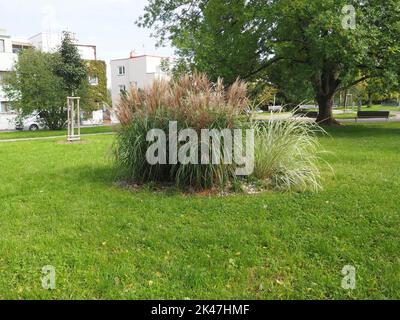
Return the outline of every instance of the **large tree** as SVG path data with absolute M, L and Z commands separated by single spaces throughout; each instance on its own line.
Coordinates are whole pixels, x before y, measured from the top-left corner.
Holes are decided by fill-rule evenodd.
M 140 20 L 138 25 L 155 28 L 161 43 L 169 41 L 177 48 L 178 66 L 182 71 L 195 69 L 205 72 L 212 78 L 223 76 L 228 83 L 239 77 L 246 79 L 263 79 L 276 80 L 278 86 L 289 83 L 294 83 L 305 90 L 311 88 L 319 105 L 319 116 L 317 120 L 323 124 L 335 124 L 332 109 L 335 94 L 367 79 L 382 78 L 393 83 L 398 81 L 400 58 L 400 0 L 361 0 L 355 1 L 339 0 L 155 0 L 151 0 Z M 279 73 L 279 77 L 271 77 L 271 72 Z

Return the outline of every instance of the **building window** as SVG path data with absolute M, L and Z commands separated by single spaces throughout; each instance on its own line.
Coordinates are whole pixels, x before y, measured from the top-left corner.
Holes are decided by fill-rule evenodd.
M 0 71 L 0 84 L 2 84 L 5 78 L 5 75 L 8 73 L 4 71 Z
M 13 44 L 12 47 L 12 51 L 14 54 L 18 54 L 20 51 L 24 50 L 29 49 L 29 46 L 19 45 Z
M 124 85 L 120 85 L 119 88 L 120 93 L 125 93 L 126 91 L 126 86 Z
M 2 39 L 0 39 L 0 52 L 5 52 L 5 41 Z
M 98 77 L 94 76 L 89 76 L 89 84 L 93 86 L 97 86 L 99 82 L 99 81 Z
M 125 66 L 119 66 L 118 69 L 118 75 L 123 76 L 121 75 L 125 75 Z
M 6 113 L 10 111 L 11 111 L 9 105 L 9 103 L 5 101 L 0 101 L 0 113 Z

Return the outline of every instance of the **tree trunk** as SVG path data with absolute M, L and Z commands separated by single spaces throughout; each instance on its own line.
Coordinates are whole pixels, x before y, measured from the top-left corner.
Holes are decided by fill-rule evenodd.
M 368 108 L 371 108 L 372 106 L 372 93 L 369 92 L 368 95 Z
M 316 99 L 318 103 L 319 107 L 319 114 L 317 118 L 317 122 L 322 125 L 329 125 L 327 126 L 335 125 L 339 125 L 339 122 L 334 119 L 333 114 L 334 94 L 335 96 L 336 91 L 339 86 L 340 82 L 338 79 L 338 74 L 331 70 L 326 70 L 314 78 L 314 86 L 316 93 Z
M 317 95 L 317 100 L 319 107 L 319 113 L 317 118 L 317 122 L 322 125 L 339 125 L 339 122 L 334 119 L 333 112 L 333 95 Z

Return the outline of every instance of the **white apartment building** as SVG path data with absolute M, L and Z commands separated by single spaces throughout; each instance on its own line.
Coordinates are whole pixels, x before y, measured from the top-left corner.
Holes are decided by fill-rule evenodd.
M 62 37 L 62 33 L 57 33 L 43 32 L 29 38 L 28 41 L 37 49 L 43 52 L 52 52 L 61 45 Z M 87 45 L 83 44 L 75 43 L 76 48 L 77 47 L 82 59 L 87 60 L 97 60 L 97 49 L 95 45 Z
M 132 52 L 129 58 L 121 59 L 111 60 L 111 70 L 112 92 L 112 96 L 113 108 L 115 109 L 120 97 L 121 92 L 129 90 L 132 85 L 142 89 L 152 84 L 156 80 L 164 79 L 169 80 L 170 78 L 169 73 L 163 72 L 161 67 L 163 60 L 170 60 L 170 58 L 150 55 L 137 55 Z
M 51 52 L 55 50 L 60 46 L 62 38 L 62 33 L 48 33 L 44 32 L 27 39 L 22 39 L 11 37 L 5 29 L 0 29 L 0 130 L 11 130 L 15 128 L 13 121 L 16 117 L 16 113 L 11 110 L 9 101 L 8 101 L 3 92 L 1 83 L 3 78 L 6 73 L 11 71 L 16 60 L 18 52 L 23 49 L 31 47 L 35 48 L 44 52 Z M 97 60 L 96 46 L 92 45 L 88 45 L 76 44 L 83 60 Z
M 0 130 L 12 129 L 14 125 L 13 126 L 13 121 L 16 117 L 16 114 L 10 109 L 10 105 L 8 100 L 5 95 L 2 89 L 2 82 L 5 74 L 11 71 L 17 56 L 18 51 L 25 48 L 32 47 L 34 45 L 27 40 L 23 39 L 12 38 L 6 31 L 7 30 L 0 29 Z
M 11 70 L 17 56 L 18 51 L 24 48 L 32 47 L 33 45 L 27 40 L 12 38 L 8 35 L 6 31 L 0 28 L 0 113 L 7 113 L 9 110 L 9 104 L 3 93 L 1 84 L 5 74 Z

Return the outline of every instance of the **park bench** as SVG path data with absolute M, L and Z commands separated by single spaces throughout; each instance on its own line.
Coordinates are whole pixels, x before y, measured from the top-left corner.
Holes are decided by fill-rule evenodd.
M 294 115 L 299 116 L 301 116 L 309 118 L 317 118 L 319 113 L 316 111 L 308 111 L 297 109 L 294 113 Z
M 358 119 L 387 119 L 388 122 L 390 117 L 390 112 L 388 111 L 358 111 L 356 121 L 357 123 Z

